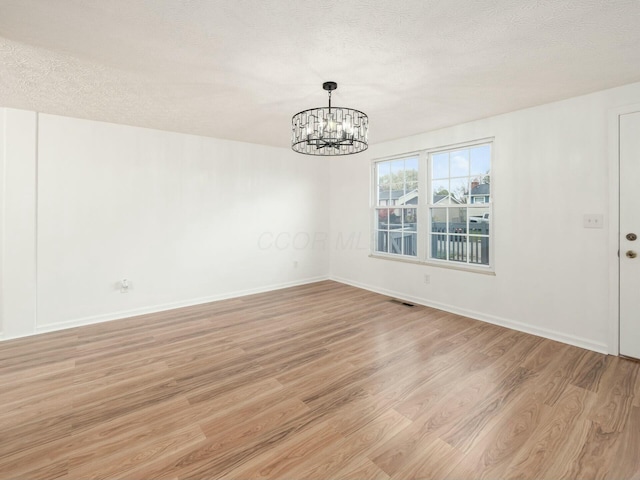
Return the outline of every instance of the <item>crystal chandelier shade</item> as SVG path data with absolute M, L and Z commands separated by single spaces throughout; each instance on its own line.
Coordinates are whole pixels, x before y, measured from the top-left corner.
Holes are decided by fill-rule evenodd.
M 329 93 L 329 106 L 314 108 L 302 111 L 292 117 L 292 148 L 295 152 L 311 155 L 326 156 L 347 155 L 362 152 L 368 148 L 368 116 L 361 111 L 349 108 L 331 106 L 331 92 L 337 88 L 337 84 L 333 82 L 325 82 L 322 87 Z

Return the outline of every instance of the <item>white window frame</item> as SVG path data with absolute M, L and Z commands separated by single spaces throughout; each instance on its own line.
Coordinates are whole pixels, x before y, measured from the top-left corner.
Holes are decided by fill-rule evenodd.
M 372 162 L 371 176 L 370 221 L 371 228 L 370 257 L 435 266 L 450 269 L 495 275 L 495 218 L 493 207 L 495 200 L 495 177 L 494 173 L 495 161 L 495 137 L 489 137 L 471 141 L 447 145 L 375 159 Z M 430 209 L 433 205 L 431 189 L 432 181 L 431 157 L 435 154 L 469 148 L 486 144 L 490 144 L 490 164 L 491 186 L 488 203 L 479 203 L 476 208 L 470 204 L 465 204 L 466 210 L 477 208 L 489 211 L 490 227 L 488 236 L 489 240 L 489 265 L 469 263 L 468 257 L 466 263 L 449 260 L 442 260 L 431 258 L 431 233 L 432 224 L 430 216 Z M 378 205 L 377 164 L 411 157 L 418 157 L 418 183 L 419 201 L 417 205 L 417 257 L 376 251 L 376 223 L 377 209 L 383 205 Z M 469 234 L 467 229 L 467 239 Z

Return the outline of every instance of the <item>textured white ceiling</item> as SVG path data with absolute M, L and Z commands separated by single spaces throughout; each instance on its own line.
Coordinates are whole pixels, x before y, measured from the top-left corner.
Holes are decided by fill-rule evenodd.
M 303 109 L 326 105 L 322 82 L 331 79 L 339 84 L 333 103 L 363 110 L 370 116 L 370 140 L 375 143 L 640 80 L 640 0 L 315 0 L 0 0 L 0 106 L 30 109 L 45 112 L 279 146 L 289 146 L 291 115 Z

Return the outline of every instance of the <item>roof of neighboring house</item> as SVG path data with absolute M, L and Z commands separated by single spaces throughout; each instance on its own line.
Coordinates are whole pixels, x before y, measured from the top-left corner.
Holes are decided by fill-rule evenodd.
M 402 190 L 391 190 L 390 200 L 398 200 L 397 205 L 408 205 L 417 204 L 418 191 L 414 190 L 406 193 Z M 450 197 L 447 195 L 441 195 L 434 195 L 434 204 L 441 203 L 449 203 L 446 198 L 450 198 L 450 203 L 458 204 L 462 203 L 454 197 Z M 486 193 L 472 193 L 472 195 L 488 195 L 489 193 L 488 188 Z M 388 196 L 383 196 L 381 191 L 380 198 L 383 199 L 388 199 Z M 480 185 L 481 186 L 488 186 L 488 184 Z M 475 187 L 472 192 L 476 191 Z
M 417 190 L 414 190 L 405 194 L 404 190 L 391 190 L 390 194 L 390 200 L 400 200 L 397 205 L 409 204 L 413 204 L 417 203 Z M 388 192 L 383 192 L 385 193 L 384 197 L 381 191 L 380 196 L 381 199 L 388 199 L 389 197 L 385 194 Z
M 390 195 L 390 199 L 395 200 L 399 198 L 404 195 L 404 190 L 391 190 Z M 378 196 L 382 199 L 389 199 L 389 194 L 388 190 L 383 192 L 381 188 Z
M 415 189 L 409 192 L 408 192 L 402 196 L 398 199 L 398 204 L 401 205 L 416 205 L 418 202 L 418 191 L 419 190 Z
M 440 203 L 444 203 L 448 204 L 449 203 L 456 204 L 460 204 L 461 202 L 454 197 L 450 197 L 447 195 L 441 195 L 437 194 L 439 195 L 434 195 L 434 199 L 433 203 L 436 204 Z M 446 200 L 450 198 L 450 202 Z
M 471 191 L 471 195 L 489 195 L 490 193 L 490 184 L 480 184 L 474 187 L 473 187 Z

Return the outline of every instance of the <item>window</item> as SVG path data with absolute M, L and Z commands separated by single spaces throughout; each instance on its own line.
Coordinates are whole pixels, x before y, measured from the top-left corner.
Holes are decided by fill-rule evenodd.
M 419 157 L 415 156 L 385 161 L 377 162 L 375 169 L 375 196 L 376 200 L 375 213 L 375 245 L 374 249 L 376 252 L 413 257 L 417 256 L 418 175 Z
M 429 209 L 430 229 L 430 259 L 477 265 L 489 265 L 490 225 L 490 173 L 491 147 L 489 143 L 466 148 L 429 153 L 431 177 Z
M 455 265 L 484 271 L 491 266 L 491 173 L 492 141 L 481 141 L 450 148 L 436 149 L 374 163 L 374 225 L 373 254 L 394 258 L 399 257 L 445 266 Z

